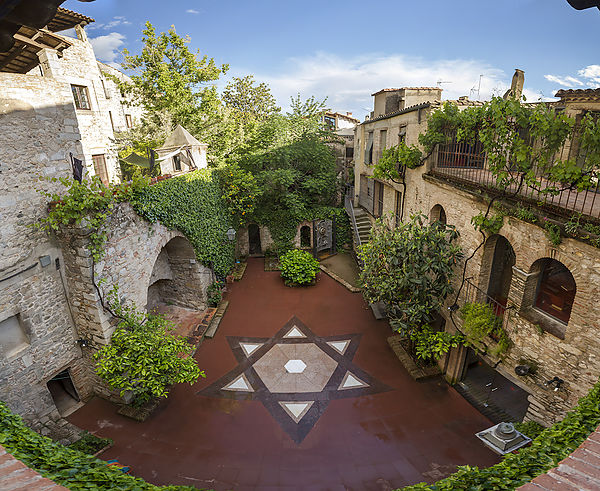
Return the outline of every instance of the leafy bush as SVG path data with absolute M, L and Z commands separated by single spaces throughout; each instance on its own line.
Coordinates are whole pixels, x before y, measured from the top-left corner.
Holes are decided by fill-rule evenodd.
M 222 281 L 217 280 L 207 288 L 207 301 L 211 307 L 216 307 L 220 303 L 222 299 L 222 295 L 223 283 Z
M 169 486 L 161 487 L 150 484 L 139 478 L 125 474 L 113 467 L 108 467 L 104 461 L 53 441 L 49 438 L 40 435 L 27 427 L 19 416 L 13 414 L 4 403 L 0 401 L 0 443 L 8 452 L 45 477 L 71 490 L 108 491 L 116 490 L 129 491 L 195 491 L 196 488 L 185 486 Z
M 425 361 L 433 361 L 442 358 L 452 347 L 457 347 L 464 342 L 463 336 L 459 333 L 455 334 L 443 331 L 434 331 L 430 326 L 426 326 L 419 330 L 413 330 L 410 334 L 410 339 L 413 343 L 414 347 L 414 351 L 417 357 Z
M 285 280 L 286 284 L 307 285 L 313 282 L 319 269 L 319 263 L 309 252 L 298 250 L 292 250 L 280 256 L 281 277 Z
M 120 321 L 111 338 L 111 343 L 101 348 L 94 356 L 97 361 L 95 372 L 112 387 L 119 390 L 122 397 L 127 393 L 133 394 L 135 405 L 140 405 L 153 398 L 166 397 L 171 385 L 184 382 L 193 383 L 201 376 L 205 376 L 204 372 L 200 370 L 192 356 L 193 347 L 184 338 L 174 336 L 171 332 L 174 326 L 161 315 L 149 314 L 137 311 L 134 305 L 122 305 L 114 288 L 109 294 L 111 307 Z
M 463 324 L 462 328 L 468 342 L 472 344 L 478 345 L 483 341 L 485 337 L 491 337 L 498 343 L 492 354 L 497 356 L 507 351 L 510 347 L 510 340 L 505 332 L 502 328 L 502 320 L 494 312 L 491 305 L 477 302 L 473 302 L 464 304 L 460 311 L 463 317 Z
M 151 222 L 159 221 L 168 228 L 180 230 L 188 239 L 194 248 L 199 261 L 206 265 L 213 265 L 216 273 L 222 277 L 226 276 L 234 265 L 234 244 L 227 239 L 226 233 L 231 224 L 228 208 L 222 198 L 222 194 L 216 174 L 210 169 L 203 169 L 159 182 L 135 194 L 131 201 L 136 213 Z
M 94 435 L 86 431 L 84 431 L 80 439 L 67 446 L 70 448 L 90 455 L 94 455 L 95 453 L 112 444 L 113 440 L 109 438 L 101 438 Z
M 494 490 L 498 491 L 513 490 L 551 469 L 575 450 L 600 424 L 600 381 L 592 389 L 563 420 L 542 431 L 529 447 L 522 448 L 516 453 L 507 454 L 500 463 L 485 469 L 468 466 L 460 466 L 457 472 L 448 477 L 430 485 L 423 483 L 402 488 L 406 491 L 429 490 L 439 491 L 472 490 Z

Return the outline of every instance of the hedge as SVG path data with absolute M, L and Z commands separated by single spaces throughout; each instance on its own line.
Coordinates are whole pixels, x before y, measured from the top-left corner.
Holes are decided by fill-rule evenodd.
M 27 427 L 19 416 L 13 414 L 4 403 L 0 401 L 0 444 L 12 455 L 43 476 L 71 490 L 89 490 L 152 491 L 156 490 L 171 491 L 197 491 L 195 487 L 183 486 L 167 486 L 161 487 L 150 484 L 139 478 L 126 474 L 112 467 L 108 467 L 106 462 L 77 450 L 66 447 L 44 436 L 40 435 Z

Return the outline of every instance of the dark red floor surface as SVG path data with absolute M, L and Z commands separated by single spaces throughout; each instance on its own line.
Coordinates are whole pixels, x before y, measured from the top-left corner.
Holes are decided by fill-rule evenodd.
M 115 414 L 115 405 L 96 398 L 68 418 L 71 422 L 96 434 L 114 439 L 115 445 L 100 456 L 104 459 L 115 459 L 132 468 L 132 473 L 156 484 L 183 484 L 212 489 L 253 489 L 378 490 L 394 488 L 422 481 L 432 482 L 454 471 L 457 465 L 489 466 L 500 460 L 475 437 L 475 433 L 490 426 L 490 422 L 440 379 L 419 384 L 411 379 L 386 343 L 386 339 L 391 333 L 387 323 L 375 320 L 360 294 L 352 294 L 322 272 L 317 286 L 302 289 L 285 287 L 278 273 L 264 272 L 262 259 L 251 259 L 243 281 L 230 286 L 230 305 L 214 339 L 204 341 L 195 356 L 207 375 L 193 386 L 182 385 L 175 388 L 166 402 L 143 424 Z M 259 401 L 240 401 L 197 396 L 199 392 L 238 365 L 225 336 L 272 337 L 294 314 L 319 337 L 362 332 L 361 341 L 353 361 L 359 367 L 394 390 L 378 394 L 332 401 L 307 437 L 297 446 Z

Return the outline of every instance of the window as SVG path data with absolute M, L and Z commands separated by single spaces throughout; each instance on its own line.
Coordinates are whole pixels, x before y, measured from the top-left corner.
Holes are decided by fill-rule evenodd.
M 380 135 L 379 148 L 378 157 L 381 158 L 386 147 L 387 139 L 387 130 L 382 130 L 380 131 Z
M 0 322 L 0 346 L 7 357 L 13 356 L 29 345 L 29 340 L 22 327 L 19 315 L 14 315 Z
M 401 221 L 402 213 L 402 193 L 398 191 L 396 191 L 395 196 L 395 218 L 396 226 L 400 225 Z
M 383 213 L 384 184 L 380 182 L 375 180 L 375 196 L 373 216 L 380 217 Z
M 112 130 L 114 131 L 115 130 L 113 118 L 112 113 L 113 112 L 109 111 L 109 116 Z
M 126 124 L 127 128 L 132 128 L 133 126 L 132 120 L 132 116 L 129 114 L 125 114 L 125 116 Z
M 95 174 L 95 175 L 99 177 L 102 182 L 105 186 L 108 186 L 109 182 L 107 169 L 106 166 L 105 156 L 102 154 L 98 155 L 94 155 L 92 156 Z
M 346 147 L 345 151 L 345 155 L 347 159 L 352 159 L 354 155 L 354 147 Z
M 431 209 L 429 220 L 431 224 L 438 222 L 445 225 L 447 222 L 446 215 L 445 211 L 441 205 L 437 204 Z
M 101 82 L 103 89 L 104 94 L 106 99 L 110 99 L 111 97 L 110 93 L 108 90 L 104 79 L 102 77 Z
M 336 129 L 336 122 L 335 117 L 328 116 L 324 116 L 324 121 L 325 129 L 330 130 L 332 131 Z
M 370 165 L 373 163 L 373 133 L 372 131 L 368 133 L 368 138 L 365 151 L 365 164 Z
M 465 141 L 458 141 L 456 131 L 446 135 L 450 140 L 449 144 L 440 144 L 438 151 L 438 166 L 452 168 L 483 168 L 485 160 L 485 154 L 483 145 L 478 139 L 472 144 Z
M 177 171 L 181 171 L 181 160 L 180 155 L 175 155 L 174 157 L 173 155 L 174 170 Z
M 86 110 L 90 110 L 91 108 L 88 90 L 86 86 L 71 85 L 73 95 L 76 109 Z
M 576 292 L 576 286 L 575 281 L 570 271 L 561 262 L 548 258 L 544 260 L 542 267 L 534 304 L 536 308 L 566 324 L 569 320 Z

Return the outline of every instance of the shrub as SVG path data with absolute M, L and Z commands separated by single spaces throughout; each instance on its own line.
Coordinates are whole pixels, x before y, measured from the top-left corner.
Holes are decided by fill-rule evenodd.
M 280 261 L 281 275 L 287 284 L 306 285 L 313 282 L 319 269 L 319 263 L 311 254 L 305 251 L 297 250 L 291 250 L 279 257 Z
M 222 294 L 223 282 L 218 280 L 212 284 L 208 287 L 207 292 L 207 298 L 208 304 L 212 307 L 216 307 L 221 302 L 222 298 Z
M 498 343 L 492 354 L 497 356 L 507 351 L 510 347 L 510 340 L 505 332 L 502 328 L 502 322 L 500 317 L 496 316 L 491 306 L 488 304 L 474 302 L 466 303 L 461 309 L 461 313 L 463 317 L 463 330 L 468 342 L 477 345 L 483 341 L 485 337 L 491 337 Z
M 93 455 L 104 448 L 113 443 L 113 440 L 109 438 L 101 438 L 94 435 L 86 431 L 84 431 L 80 439 L 69 445 L 69 448 L 91 455 Z

